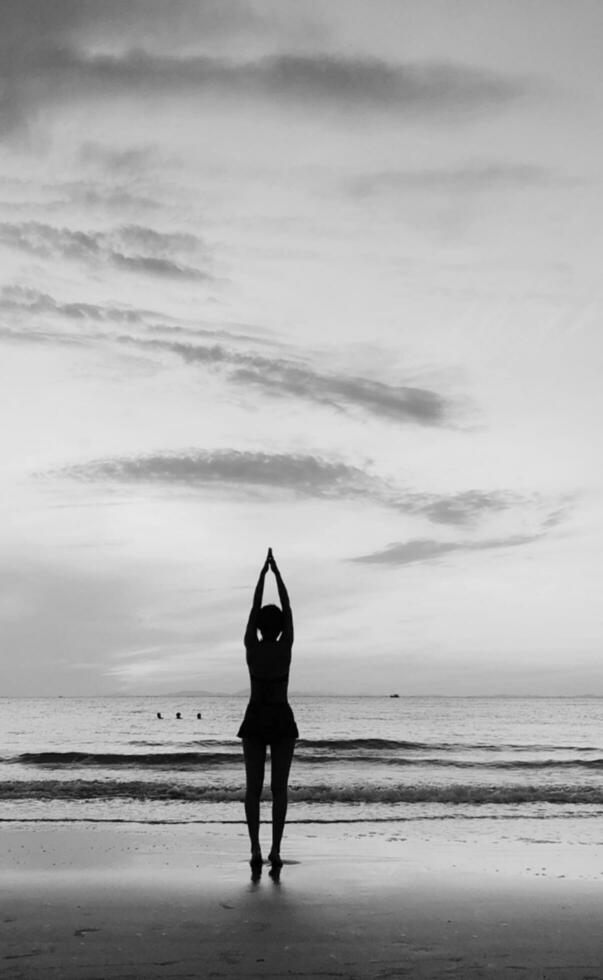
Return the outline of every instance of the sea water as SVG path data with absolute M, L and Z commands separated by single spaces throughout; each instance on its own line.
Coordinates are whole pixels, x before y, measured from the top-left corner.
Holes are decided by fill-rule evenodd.
M 530 822 L 571 820 L 571 825 L 599 835 L 603 813 L 603 698 L 485 698 L 291 697 L 300 733 L 291 770 L 289 822 L 334 822 L 488 820 L 530 818 Z M 243 818 L 244 773 L 241 744 L 235 736 L 247 702 L 241 697 L 117 697 L 109 698 L 0 699 L 0 821 L 182 823 L 241 822 Z

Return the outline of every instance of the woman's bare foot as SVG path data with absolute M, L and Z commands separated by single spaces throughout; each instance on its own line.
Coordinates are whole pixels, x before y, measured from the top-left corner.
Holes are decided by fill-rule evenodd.
M 281 868 L 283 864 L 282 860 L 278 851 L 272 849 L 268 857 L 268 861 L 272 864 L 273 867 L 277 868 Z

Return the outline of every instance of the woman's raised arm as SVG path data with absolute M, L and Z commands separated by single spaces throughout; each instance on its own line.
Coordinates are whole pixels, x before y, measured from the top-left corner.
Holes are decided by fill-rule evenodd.
M 245 633 L 244 640 L 245 646 L 248 647 L 257 641 L 258 618 L 262 603 L 265 578 L 269 567 L 269 559 L 268 555 L 261 570 L 255 589 L 252 605 Z
M 292 645 L 294 637 L 293 620 L 290 602 L 287 590 L 271 550 L 269 548 L 268 557 L 268 563 L 275 576 L 278 594 L 283 614 L 283 625 L 282 636 L 285 641 Z

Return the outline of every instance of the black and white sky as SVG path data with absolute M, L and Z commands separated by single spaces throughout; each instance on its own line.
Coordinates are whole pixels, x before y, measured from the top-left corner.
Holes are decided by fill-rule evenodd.
M 0 522 L 0 693 L 9 695 L 139 693 L 189 689 L 232 691 L 244 687 L 242 636 L 255 578 L 268 545 L 273 546 L 291 590 L 297 627 L 293 690 L 331 693 L 470 694 L 603 694 L 601 459 L 603 88 L 600 63 L 603 5 L 597 0 L 102 0 L 3 0 L 0 9 Z

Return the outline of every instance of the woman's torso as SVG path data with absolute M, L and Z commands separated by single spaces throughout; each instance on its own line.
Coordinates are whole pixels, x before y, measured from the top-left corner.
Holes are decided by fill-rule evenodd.
M 291 646 L 281 639 L 276 641 L 267 641 L 259 640 L 252 646 L 247 648 L 246 657 L 249 670 L 251 690 L 250 695 L 250 703 L 257 704 L 287 704 L 289 671 L 291 660 Z

